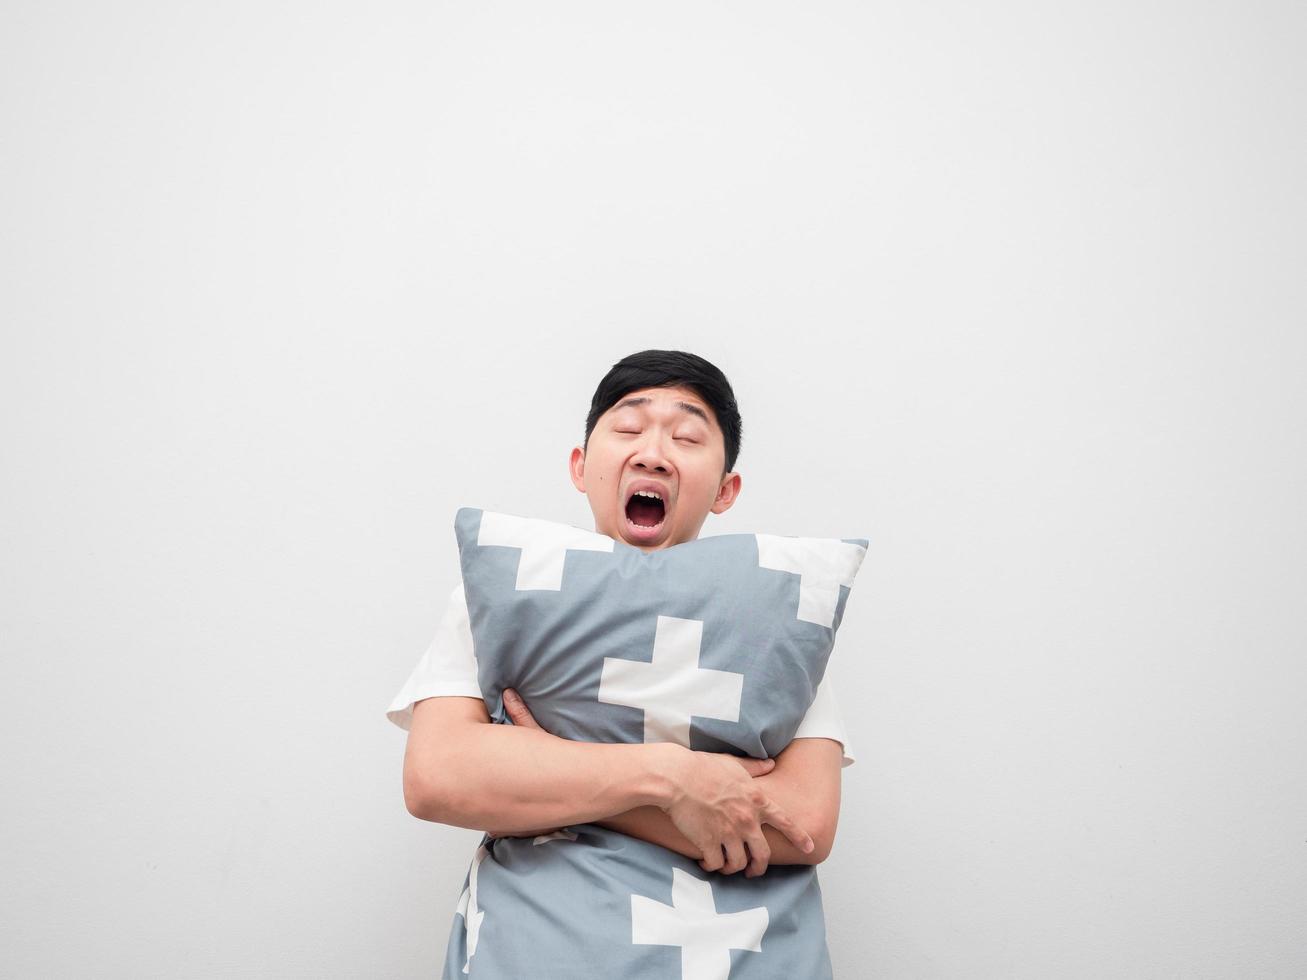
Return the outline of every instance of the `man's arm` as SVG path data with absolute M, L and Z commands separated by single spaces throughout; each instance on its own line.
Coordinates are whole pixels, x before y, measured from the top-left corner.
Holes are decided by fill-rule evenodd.
M 794 739 L 776 758 L 777 764 L 771 772 L 755 778 L 758 786 L 788 813 L 810 834 L 816 846 L 812 852 L 804 853 L 781 832 L 767 823 L 763 825 L 763 833 L 771 851 L 770 864 L 818 864 L 827 858 L 833 845 L 840 807 L 842 754 L 841 744 L 829 738 L 804 737 Z M 699 859 L 703 855 L 674 825 L 666 812 L 657 806 L 640 806 L 616 815 L 592 822 L 662 846 L 688 857 Z
M 761 831 L 771 853 L 760 856 L 766 864 L 815 864 L 826 859 L 832 846 L 839 812 L 843 747 L 839 741 L 823 737 L 794 738 L 776 759 L 776 765 L 771 772 L 752 778 L 767 780 L 757 786 L 813 838 L 814 847 L 810 852 L 801 851 L 780 829 L 762 823 Z M 592 822 L 659 845 L 691 858 L 702 859 L 705 855 L 676 826 L 668 813 L 658 806 L 641 806 Z M 516 692 L 507 689 L 504 702 L 509 716 L 516 727 L 543 730 Z M 548 832 L 548 828 L 529 831 L 534 835 Z
M 471 829 L 489 829 L 511 833 L 538 827 L 590 822 L 640 807 L 657 808 L 674 795 L 681 754 L 690 752 L 676 743 L 590 743 L 559 738 L 538 728 L 492 724 L 482 698 L 448 696 L 423 699 L 415 704 L 404 760 L 404 797 L 408 811 L 419 818 Z M 494 773 L 499 792 L 486 792 L 486 773 Z

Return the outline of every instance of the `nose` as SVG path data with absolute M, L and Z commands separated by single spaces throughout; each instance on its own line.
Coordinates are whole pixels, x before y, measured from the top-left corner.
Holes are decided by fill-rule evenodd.
M 641 469 L 652 469 L 660 473 L 665 474 L 669 472 L 669 467 L 656 442 L 646 442 L 634 458 L 633 465 Z

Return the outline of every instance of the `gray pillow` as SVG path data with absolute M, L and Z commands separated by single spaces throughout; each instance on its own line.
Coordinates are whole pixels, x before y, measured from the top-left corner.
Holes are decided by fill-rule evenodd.
M 792 740 L 823 678 L 847 599 L 869 541 L 736 533 L 705 537 L 649 553 L 607 536 L 566 524 L 464 507 L 457 511 L 455 529 L 481 690 L 494 723 L 509 723 L 501 695 L 506 686 L 518 691 L 543 729 L 566 738 L 594 743 L 675 741 L 691 749 L 764 758 L 778 755 Z M 630 977 L 819 977 L 831 975 L 815 866 L 775 865 L 757 879 L 704 871 L 694 859 L 588 822 L 537 838 L 484 838 L 470 867 L 446 953 L 445 977 L 579 977 L 600 975 Z

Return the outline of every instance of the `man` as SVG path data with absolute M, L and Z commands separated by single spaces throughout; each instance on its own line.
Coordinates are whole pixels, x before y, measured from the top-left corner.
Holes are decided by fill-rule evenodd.
M 760 876 L 770 864 L 817 864 L 829 855 L 838 821 L 841 768 L 854 762 L 834 699 L 824 682 L 795 738 L 773 761 L 694 751 L 675 743 L 601 744 L 572 741 L 546 733 L 511 689 L 504 694 L 512 725 L 494 725 L 481 698 L 461 585 L 456 589 L 436 640 L 386 714 L 409 732 L 404 764 L 404 795 L 409 812 L 423 819 L 485 831 L 494 836 L 538 836 L 571 824 L 595 823 L 697 859 L 704 870 Z M 588 497 L 596 531 L 648 552 L 696 539 L 709 513 L 725 513 L 738 497 L 742 478 L 734 471 L 742 423 L 726 376 L 706 360 L 686 352 L 650 350 L 631 355 L 615 364 L 594 392 L 583 444 L 572 449 L 568 467 L 574 486 Z

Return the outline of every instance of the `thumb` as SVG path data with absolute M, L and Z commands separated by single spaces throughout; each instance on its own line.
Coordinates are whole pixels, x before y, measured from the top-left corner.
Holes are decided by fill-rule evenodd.
M 539 728 L 541 727 L 535 720 L 520 697 L 513 688 L 505 688 L 503 694 L 503 702 L 506 710 L 513 724 L 517 726 Z
M 751 758 L 742 758 L 739 760 L 749 774 L 755 777 L 767 774 L 775 767 L 775 760 L 771 758 L 761 759 L 756 759 Z

